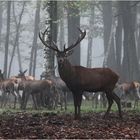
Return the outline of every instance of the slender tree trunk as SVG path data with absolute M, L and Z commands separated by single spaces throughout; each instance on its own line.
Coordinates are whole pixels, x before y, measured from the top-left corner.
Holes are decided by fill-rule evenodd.
M 5 48 L 4 62 L 4 77 L 6 78 L 7 77 L 7 73 L 8 59 L 8 55 L 9 41 L 10 27 L 10 17 L 11 5 L 11 1 L 7 1 L 7 24 L 6 35 Z
M 37 42 L 39 29 L 40 14 L 40 1 L 37 1 L 36 6 L 35 20 L 34 27 L 34 34 L 32 47 L 31 51 L 31 55 L 29 69 L 29 75 L 31 75 L 35 76 L 36 61 L 37 46 Z
M 23 71 L 21 59 L 21 56 L 19 46 L 19 42 L 17 42 L 17 50 L 18 58 L 19 68 L 22 72 Z
M 37 55 L 37 50 L 38 46 L 37 42 L 39 29 L 40 15 L 40 10 L 41 2 L 37 2 L 37 6 L 35 20 L 35 29 L 36 29 L 34 33 L 37 35 L 35 36 L 34 37 L 34 44 L 32 44 L 36 47 L 35 48 L 34 52 L 35 50 L 34 55 L 34 59 L 33 63 L 34 61 L 33 68 L 33 76 L 35 76 L 36 65 Z
M 2 4 L 4 3 L 0 2 L 0 48 L 1 46 L 1 40 L 2 42 L 1 37 L 2 28 L 3 16 L 3 5 Z
M 117 72 L 119 73 L 120 77 L 122 77 L 121 68 L 122 67 L 121 62 L 122 54 L 121 56 L 122 52 L 122 18 L 123 17 L 119 16 L 117 18 L 118 23 L 117 21 L 116 34 L 115 33 L 116 44 L 116 58 Z M 121 13 L 120 6 L 119 2 L 118 5 L 118 13 Z
M 64 2 L 63 1 L 59 1 L 58 4 L 58 8 L 59 6 L 58 11 L 58 17 L 60 21 L 59 27 L 60 25 L 60 30 L 59 37 L 60 45 L 59 45 L 61 50 L 63 50 L 64 42 L 64 33 L 65 35 L 64 28 Z
M 104 53 L 105 55 L 108 47 L 108 45 L 109 39 L 111 30 L 112 20 L 112 2 L 110 1 L 104 1 L 103 3 L 102 1 L 103 13 L 103 17 L 104 31 Z
M 89 25 L 90 29 L 89 27 L 88 41 L 88 47 L 87 62 L 87 67 L 89 67 L 89 69 L 92 65 L 92 49 L 93 45 L 92 47 L 93 43 L 93 36 L 94 30 L 93 32 L 94 22 L 94 15 L 95 17 L 94 8 L 94 2 L 92 2 L 90 7 L 91 13 L 91 15 L 89 21 Z
M 16 35 L 14 45 L 13 47 L 11 59 L 9 64 L 9 68 L 8 77 L 10 76 L 11 69 L 13 60 L 15 53 L 16 48 L 19 44 L 19 31 L 21 23 L 22 17 L 24 10 L 25 2 L 24 0 L 23 5 L 20 15 L 19 16 L 18 22 L 15 14 L 15 10 L 14 3 L 13 1 L 13 13 L 16 26 Z
M 137 54 L 139 66 L 140 69 L 140 21 L 138 21 L 137 25 L 138 23 L 137 27 L 138 25 L 137 30 L 138 28 L 137 35 L 138 33 L 137 38 Z M 138 18 L 140 15 L 140 6 L 138 6 L 137 10 Z
M 71 1 L 69 1 L 68 4 L 68 46 L 69 46 L 74 43 L 79 36 L 80 33 L 79 32 L 77 29 L 77 27 L 80 27 L 80 12 L 76 5 L 77 2 Z M 80 65 L 80 45 L 79 43 L 75 49 L 74 48 L 74 52 L 73 54 L 70 58 L 71 63 L 75 65 Z

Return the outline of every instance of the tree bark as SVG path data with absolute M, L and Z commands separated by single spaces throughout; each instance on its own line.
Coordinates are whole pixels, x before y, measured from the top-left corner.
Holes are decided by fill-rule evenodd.
M 6 78 L 7 77 L 7 73 L 8 61 L 8 55 L 9 41 L 10 27 L 10 17 L 11 5 L 11 1 L 7 1 L 7 24 L 6 35 L 5 48 L 4 62 L 4 77 Z
M 19 17 L 18 22 L 15 14 L 15 10 L 14 3 L 13 1 L 13 14 L 16 26 L 16 35 L 14 45 L 13 47 L 11 59 L 9 64 L 9 68 L 8 77 L 10 76 L 11 69 L 13 60 L 15 53 L 16 48 L 19 44 L 19 32 L 21 23 L 22 17 L 24 10 L 25 5 L 25 1 L 24 0 L 23 5 L 21 11 L 20 15 L 19 13 Z M 20 70 L 22 70 L 21 68 Z
M 35 76 L 36 63 L 37 51 L 37 42 L 39 29 L 40 15 L 40 1 L 37 1 L 36 6 L 35 20 L 34 27 L 34 34 L 32 46 L 31 53 L 30 63 L 29 68 L 29 75 L 31 75 Z
M 109 39 L 111 30 L 112 22 L 112 2 L 110 1 L 104 1 L 103 3 L 102 1 L 103 13 L 103 18 L 104 32 L 104 53 L 105 55 L 108 47 L 108 45 Z
M 94 2 L 91 2 L 93 3 L 89 3 L 91 4 L 90 7 L 91 15 L 89 21 L 89 25 L 90 29 L 89 27 L 88 40 L 88 47 L 87 62 L 87 67 L 91 68 L 92 64 L 92 49 L 93 45 L 92 47 L 93 43 L 93 34 L 94 30 L 93 32 L 94 28 L 94 19 L 95 17 L 94 8 L 95 10 L 94 6 Z
M 75 42 L 79 35 L 80 34 L 78 30 L 77 31 L 77 27 L 80 27 L 80 14 L 79 16 L 80 12 L 79 9 L 76 5 L 77 2 L 69 1 L 68 4 L 68 10 L 67 8 L 68 16 L 68 46 L 72 45 Z M 79 43 L 76 47 L 75 49 L 74 47 L 74 52 L 72 56 L 70 56 L 70 59 L 69 59 L 72 64 L 75 65 L 80 65 L 80 45 Z
M 123 27 L 122 22 L 122 18 L 123 17 L 119 16 L 117 18 L 117 24 L 115 37 L 116 41 L 115 39 L 116 45 L 116 58 L 117 72 L 119 73 L 120 77 L 122 77 L 121 66 L 122 68 L 121 62 L 122 54 L 121 56 L 122 52 L 122 25 Z M 118 5 L 118 10 L 117 8 L 118 13 L 121 13 L 120 6 L 119 2 Z
M 2 29 L 3 17 L 3 2 L 0 2 L 0 48 L 1 46 L 1 40 L 2 42 L 1 37 Z
M 65 31 L 64 26 L 64 2 L 63 1 L 59 1 L 58 4 L 58 19 L 60 20 L 59 29 L 60 27 L 59 40 L 60 44 L 59 42 L 60 46 L 59 44 L 61 50 L 65 49 L 63 47 L 65 42 L 64 41 L 64 36 L 65 32 L 64 29 Z
M 103 16 L 104 32 L 104 58 L 103 67 L 109 67 L 113 69 L 115 69 L 115 61 L 116 63 L 115 57 L 116 53 L 115 55 L 114 36 L 114 31 L 115 27 L 114 29 L 115 22 L 112 16 L 112 2 L 110 1 L 104 1 L 102 5 L 103 9 Z
M 123 42 L 124 49 L 124 53 L 123 62 L 122 67 L 123 65 L 123 70 L 124 80 L 127 81 L 138 80 L 140 79 L 140 75 L 138 75 L 139 72 L 138 61 L 136 53 L 135 35 L 135 28 L 136 19 L 133 18 L 136 17 L 132 11 L 131 2 L 129 1 L 120 1 L 122 17 L 124 33 L 124 44 Z M 134 9 L 136 7 L 133 7 L 133 11 Z
M 45 41 L 49 42 L 47 43 L 51 45 L 52 41 L 56 42 L 57 44 L 57 24 L 58 20 L 57 22 L 58 17 L 57 12 L 57 1 L 49 1 L 47 5 L 48 5 L 47 10 L 49 14 L 49 18 L 46 22 L 47 27 L 49 27 L 49 29 L 47 33 L 48 37 L 47 35 L 47 40 Z M 45 60 L 46 58 L 45 66 L 46 72 L 53 75 L 55 74 L 55 71 L 53 70 L 54 68 L 54 51 L 50 49 L 49 50 L 46 46 L 45 51 Z

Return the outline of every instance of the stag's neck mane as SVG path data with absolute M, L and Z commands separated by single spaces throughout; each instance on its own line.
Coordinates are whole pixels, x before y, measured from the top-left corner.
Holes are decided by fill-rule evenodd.
M 74 73 L 75 69 L 74 66 L 72 66 L 70 62 L 68 61 L 70 60 L 65 59 L 63 64 L 61 65 L 58 64 L 58 69 L 60 76 L 63 81 L 67 83 L 67 82 L 71 81 L 71 79 L 75 76 Z

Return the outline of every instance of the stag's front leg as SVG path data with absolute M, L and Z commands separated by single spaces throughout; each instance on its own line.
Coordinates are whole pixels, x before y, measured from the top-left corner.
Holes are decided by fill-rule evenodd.
M 11 93 L 14 97 L 14 108 L 13 106 L 14 110 L 16 108 L 17 96 L 15 92 L 13 91 L 11 91 Z
M 80 119 L 81 115 L 80 117 L 80 111 L 82 98 L 82 93 L 80 92 L 76 92 L 73 97 L 74 97 L 74 101 L 75 111 L 75 119 Z
M 75 114 L 74 118 L 77 119 L 78 119 L 77 110 L 78 106 L 76 98 L 76 96 L 77 95 L 73 94 L 74 104 Z
M 68 92 L 64 91 L 64 100 L 65 112 L 67 109 L 67 93 Z
M 82 117 L 81 116 L 80 111 L 81 113 L 81 107 L 82 97 L 82 93 L 81 92 L 77 95 L 78 107 L 78 118 Z

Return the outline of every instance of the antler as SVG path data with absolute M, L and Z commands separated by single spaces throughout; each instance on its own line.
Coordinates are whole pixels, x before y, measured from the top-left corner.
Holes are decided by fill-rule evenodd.
M 84 38 L 86 34 L 86 33 L 85 29 L 83 33 L 82 30 L 78 27 L 79 32 L 80 30 L 81 35 L 80 35 L 75 43 L 71 45 L 67 48 L 66 49 L 64 44 L 64 52 L 70 51 L 71 50 L 79 44 Z
M 56 45 L 54 41 L 53 40 L 51 44 L 52 44 L 56 47 L 52 47 L 54 46 L 48 44 L 45 40 L 45 36 L 48 30 L 48 27 L 43 33 L 41 32 L 39 33 L 39 37 L 42 43 L 47 47 L 55 51 L 59 52 L 58 46 Z

